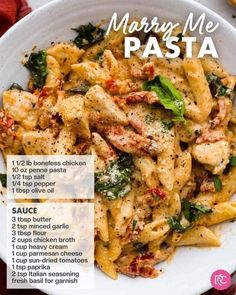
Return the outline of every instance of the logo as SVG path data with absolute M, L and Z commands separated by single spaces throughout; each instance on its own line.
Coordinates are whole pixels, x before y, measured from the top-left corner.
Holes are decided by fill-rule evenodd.
M 211 277 L 211 283 L 212 287 L 218 290 L 224 290 L 228 289 L 231 285 L 231 277 L 229 273 L 226 271 L 221 269 L 214 272 L 213 273 Z

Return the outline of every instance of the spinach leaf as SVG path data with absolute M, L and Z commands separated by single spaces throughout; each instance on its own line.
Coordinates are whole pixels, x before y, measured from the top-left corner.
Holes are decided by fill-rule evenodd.
M 42 50 L 36 53 L 31 53 L 31 54 L 28 60 L 24 65 L 31 73 L 31 74 L 33 78 L 33 83 L 34 87 L 38 88 L 42 88 L 45 84 L 46 78 L 48 73 L 47 70 L 46 51 L 44 50 Z
M 102 50 L 98 51 L 97 55 L 95 57 L 95 62 L 96 60 L 99 64 L 102 63 L 103 59 L 104 49 L 100 49 Z
M 5 174 L 0 173 L 0 181 L 2 185 L 2 186 L 6 188 L 7 186 L 7 175 Z
M 134 231 L 138 222 L 137 220 L 133 220 L 132 225 L 132 231 Z
M 155 119 L 154 115 L 150 113 L 151 114 L 147 114 L 145 117 L 145 123 L 149 125 L 155 121 Z
M 140 248 L 144 246 L 144 244 L 140 242 L 134 242 L 133 245 L 133 247 L 137 248 L 136 249 Z
M 162 123 L 165 130 L 170 130 L 173 126 L 173 122 L 169 121 L 162 120 Z
M 157 76 L 152 80 L 143 82 L 143 89 L 147 91 L 152 91 L 156 92 L 156 93 L 159 98 L 161 103 L 164 107 L 164 108 L 172 111 L 174 115 L 173 121 L 183 121 L 185 120 L 183 116 L 184 115 L 185 107 L 182 95 L 181 94 L 174 86 L 171 82 L 170 80 L 165 77 L 161 76 Z
M 229 160 L 230 165 L 232 166 L 236 166 L 236 156 L 232 156 Z
M 218 175 L 214 175 L 216 176 L 213 176 L 213 178 L 215 189 L 218 193 L 219 192 L 222 190 L 222 184 L 221 180 Z
M 172 230 L 174 230 L 179 233 L 181 233 L 185 232 L 186 228 L 182 226 L 180 222 L 180 218 L 178 217 L 169 217 L 167 220 L 168 223 Z
M 14 84 L 13 82 L 11 86 L 10 86 L 8 90 L 14 90 L 15 89 L 23 91 L 24 90 L 19 84 L 14 82 Z
M 236 156 L 231 156 L 229 159 L 229 161 L 226 166 L 223 172 L 224 175 L 228 175 L 232 168 L 232 167 L 236 167 Z
M 108 166 L 106 170 L 101 172 L 95 173 L 95 191 L 100 193 L 104 196 L 111 200 L 117 199 L 122 197 L 128 193 L 131 189 L 131 185 L 130 185 L 133 168 L 133 162 L 132 157 L 128 154 L 121 154 L 117 160 L 111 162 Z
M 215 97 L 223 96 L 228 97 L 231 95 L 231 89 L 227 87 L 222 84 L 220 78 L 212 74 L 210 74 L 206 76 L 212 96 Z
M 76 31 L 78 34 L 76 38 L 75 38 L 73 42 L 75 43 L 77 47 L 81 48 L 85 48 L 90 46 L 104 39 L 104 36 L 105 32 L 103 29 L 95 27 L 93 24 L 90 23 L 86 25 L 82 25 L 77 28 L 73 28 L 72 30 Z
M 203 206 L 203 205 L 191 203 L 189 200 L 185 199 L 183 199 L 182 204 L 182 211 L 185 218 L 191 223 L 196 221 L 204 214 L 211 213 L 212 211 L 212 210 Z
M 148 249 L 148 244 L 144 244 L 140 242 L 137 242 L 133 243 L 133 245 L 134 249 L 135 247 L 135 251 L 141 254 L 148 252 L 149 248 Z
M 87 94 L 85 93 L 89 90 L 90 86 L 91 85 L 85 84 L 82 85 L 77 87 L 74 87 L 68 90 L 68 92 L 72 93 L 73 94 Z
M 176 231 L 177 232 L 182 233 L 184 232 L 188 229 L 192 227 L 192 223 L 193 223 L 199 219 L 202 215 L 213 212 L 212 211 L 212 210 L 203 206 L 203 205 L 191 203 L 188 199 L 183 199 L 182 204 L 182 210 L 179 216 L 171 217 L 168 218 L 167 221 L 171 228 L 171 229 Z M 189 222 L 189 226 L 183 226 L 181 223 L 182 218 L 184 218 Z

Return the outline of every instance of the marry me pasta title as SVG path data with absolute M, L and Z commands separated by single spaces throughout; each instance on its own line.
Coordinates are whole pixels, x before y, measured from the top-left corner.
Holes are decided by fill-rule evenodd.
M 181 37 L 173 35 L 174 30 L 180 26 L 180 23 L 166 22 L 160 23 L 158 17 L 154 17 L 149 21 L 147 17 L 144 17 L 138 21 L 130 19 L 129 13 L 127 12 L 119 22 L 117 13 L 114 13 L 110 21 L 106 34 L 107 36 L 111 30 L 115 31 L 122 30 L 125 36 L 124 43 L 124 54 L 125 58 L 129 58 L 132 52 L 134 52 L 140 49 L 142 45 L 141 40 L 137 37 L 130 35 L 141 31 L 146 34 L 150 35 L 145 45 L 142 55 L 143 58 L 147 58 L 151 55 L 155 55 L 159 58 L 175 58 L 179 56 L 181 52 L 181 49 L 178 44 L 180 41 L 185 43 L 185 54 L 187 58 L 192 58 L 194 50 L 194 45 L 197 41 L 197 38 L 193 36 L 186 36 L 186 32 L 193 32 L 198 31 L 199 35 L 209 34 L 214 32 L 219 27 L 219 23 L 215 23 L 211 21 L 206 21 L 206 13 L 201 14 L 194 22 L 194 16 L 191 12 L 182 27 Z M 202 40 L 197 56 L 199 58 L 209 55 L 214 58 L 218 58 L 218 54 L 214 42 L 210 36 L 205 36 Z M 162 52 L 159 42 L 164 42 L 168 51 Z M 159 41 L 155 36 L 155 34 L 160 34 L 163 40 Z M 149 34 L 153 32 L 153 35 Z

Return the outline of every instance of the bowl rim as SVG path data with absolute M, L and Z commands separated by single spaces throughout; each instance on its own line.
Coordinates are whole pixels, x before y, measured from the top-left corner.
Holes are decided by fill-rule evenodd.
M 0 39 L 0 48 L 8 38 L 16 31 L 25 25 L 30 18 L 32 18 L 37 15 L 42 13 L 42 12 L 52 8 L 53 7 L 58 5 L 62 5 L 65 0 L 53 0 L 38 8 L 34 10 L 16 23 L 6 32 L 3 35 Z M 205 12 L 209 14 L 209 16 L 210 16 L 220 22 L 230 30 L 236 34 L 236 27 L 235 27 L 216 12 L 207 7 L 200 3 L 195 0 L 191 1 L 187 0 L 176 0 L 181 3 L 179 4 L 182 5 L 189 5 L 201 9 Z M 110 2 L 116 2 L 116 0 L 110 0 Z M 135 0 L 130 0 L 130 2 L 134 2 L 135 4 Z M 82 0 L 77 0 L 80 1 Z M 125 0 L 120 0 L 123 1 Z

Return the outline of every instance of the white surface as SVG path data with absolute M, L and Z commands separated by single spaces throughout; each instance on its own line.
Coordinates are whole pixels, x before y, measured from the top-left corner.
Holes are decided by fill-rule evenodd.
M 70 28 L 89 21 L 96 22 L 104 18 L 108 18 L 115 11 L 122 14 L 128 11 L 142 15 L 150 16 L 157 15 L 171 20 L 182 22 L 190 12 L 194 12 L 196 16 L 205 11 L 209 19 L 220 21 L 220 27 L 216 32 L 214 36 L 222 62 L 229 71 L 233 72 L 236 68 L 234 54 L 236 46 L 236 32 L 234 28 L 214 13 L 192 1 L 160 0 L 118 0 L 85 0 L 59 0 L 34 12 L 21 21 L 6 34 L 0 41 L 0 92 L 7 88 L 13 80 L 25 86 L 29 75 L 19 62 L 23 52 L 30 49 L 36 44 L 41 48 L 49 46 L 51 41 L 69 40 L 75 36 Z M 236 253 L 235 249 L 236 241 L 236 223 L 227 223 L 221 226 L 220 236 L 222 243 L 222 247 L 214 249 L 183 248 L 178 250 L 172 261 L 161 266 L 165 273 L 158 278 L 153 280 L 138 278 L 134 280 L 121 275 L 117 281 L 109 280 L 101 271 L 96 271 L 96 279 L 95 283 L 96 289 L 89 291 L 70 292 L 71 295 L 83 294 L 81 295 L 133 294 L 138 295 L 150 293 L 164 295 L 197 295 L 210 288 L 210 276 L 213 271 L 220 268 L 233 272 L 236 268 Z M 1 219 L 0 228 L 1 233 L 0 248 L 1 257 L 5 258 L 5 250 L 6 230 L 4 220 L 5 208 L 0 206 Z M 68 293 L 62 290 L 53 292 L 49 290 L 47 294 L 64 295 Z

